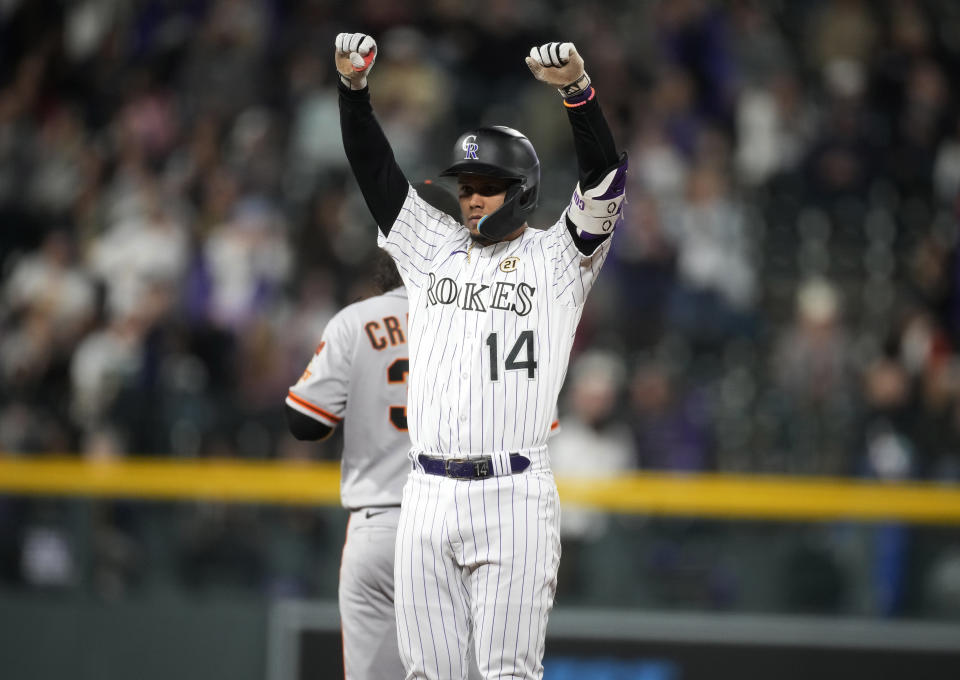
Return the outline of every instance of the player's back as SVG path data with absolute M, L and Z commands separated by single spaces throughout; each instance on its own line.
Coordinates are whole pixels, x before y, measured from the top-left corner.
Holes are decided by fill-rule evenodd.
M 401 288 L 349 305 L 332 318 L 323 334 L 323 340 L 303 377 L 292 389 L 287 403 L 333 426 L 343 420 L 343 449 L 341 469 L 341 494 L 343 505 L 348 508 L 399 505 L 410 464 L 407 454 L 410 447 L 406 418 L 408 358 L 407 339 L 407 321 L 408 305 L 406 290 Z
M 408 303 L 405 288 L 400 288 L 353 305 L 345 311 L 355 315 L 356 351 L 352 365 L 351 386 L 344 423 L 344 443 L 342 477 L 345 504 L 349 507 L 362 507 L 399 504 L 410 464 L 407 454 L 410 447 L 406 416 L 408 360 L 407 333 Z M 358 500 L 347 500 L 348 492 L 351 497 L 356 494 Z

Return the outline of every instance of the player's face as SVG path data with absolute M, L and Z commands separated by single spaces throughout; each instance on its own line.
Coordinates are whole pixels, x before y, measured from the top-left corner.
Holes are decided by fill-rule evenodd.
M 468 229 L 473 237 L 481 237 L 477 225 L 481 218 L 492 213 L 503 205 L 509 181 L 500 178 L 477 175 L 460 175 L 458 179 L 458 196 L 464 224 Z

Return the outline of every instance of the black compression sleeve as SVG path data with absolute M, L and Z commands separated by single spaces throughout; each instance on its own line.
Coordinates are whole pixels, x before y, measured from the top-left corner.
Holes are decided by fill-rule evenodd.
M 568 118 L 572 128 L 579 169 L 580 188 L 585 189 L 597 184 L 611 168 L 619 162 L 619 158 L 611 131 L 595 95 L 593 98 L 578 106 L 567 108 Z
M 379 227 L 384 235 L 388 234 L 391 226 L 399 214 L 408 192 L 409 186 L 406 178 L 397 163 L 391 148 L 373 112 L 368 87 L 361 90 L 351 90 L 338 83 L 341 131 L 344 147 L 350 165 L 369 209 Z
M 292 435 L 297 439 L 303 441 L 317 441 L 325 439 L 333 432 L 333 428 L 303 414 L 287 405 L 285 405 L 285 413 L 288 427 Z
M 567 107 L 568 118 L 572 128 L 579 169 L 579 180 L 581 189 L 587 189 L 599 183 L 612 168 L 623 161 L 617 153 L 612 133 L 595 96 L 576 107 Z M 573 222 L 567 217 L 567 228 L 579 250 L 586 255 L 591 255 L 609 235 L 596 239 L 584 239 L 579 236 Z

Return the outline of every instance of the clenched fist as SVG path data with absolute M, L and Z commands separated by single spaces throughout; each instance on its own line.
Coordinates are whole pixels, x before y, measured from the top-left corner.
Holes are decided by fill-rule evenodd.
M 530 54 L 525 60 L 532 73 L 537 79 L 557 87 L 563 97 L 567 98 L 575 96 L 586 90 L 591 81 L 584 69 L 584 63 L 572 42 L 550 42 L 531 49 Z
M 340 78 L 344 85 L 354 90 L 363 89 L 367 84 L 367 76 L 372 68 L 376 57 L 377 48 L 375 40 L 371 36 L 361 33 L 339 33 L 335 40 L 335 63 Z

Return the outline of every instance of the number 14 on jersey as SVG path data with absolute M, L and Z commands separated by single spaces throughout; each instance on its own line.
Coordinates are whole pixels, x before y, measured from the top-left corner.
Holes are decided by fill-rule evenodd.
M 527 378 L 531 380 L 536 378 L 537 363 L 534 352 L 534 331 L 526 330 L 521 332 L 507 354 L 503 366 L 503 370 L 526 370 Z M 498 333 L 492 332 L 487 336 L 485 343 L 489 351 L 489 377 L 492 382 L 498 382 L 501 372 L 499 361 L 501 349 L 501 340 Z

